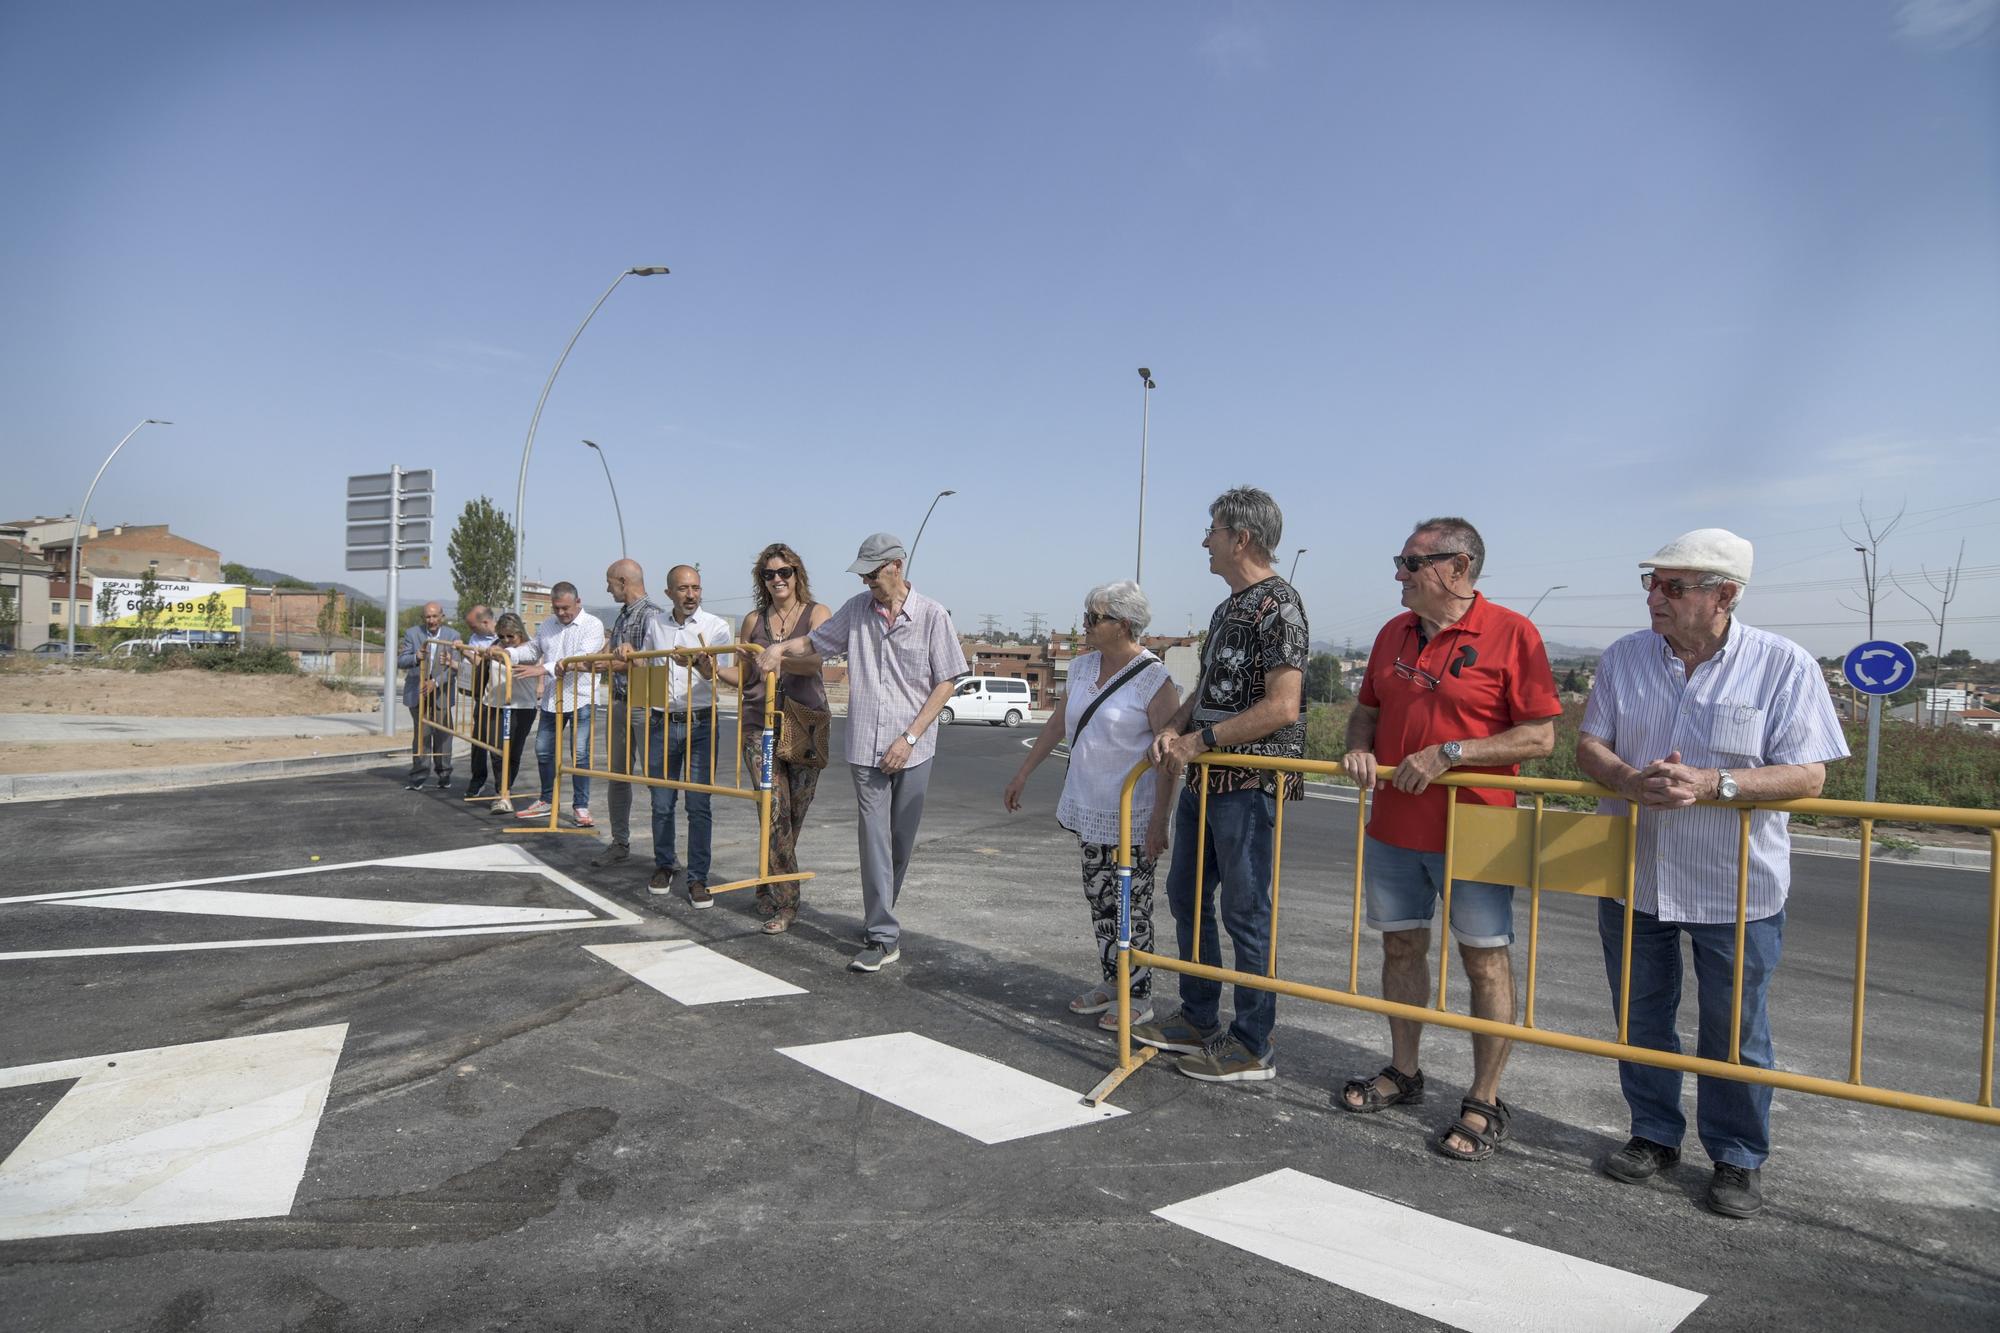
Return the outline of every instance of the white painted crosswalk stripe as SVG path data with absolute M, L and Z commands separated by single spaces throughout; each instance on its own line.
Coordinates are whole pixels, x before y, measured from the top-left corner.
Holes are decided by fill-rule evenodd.
M 631 974 L 637 980 L 686 1006 L 807 993 L 800 988 L 690 941 L 669 940 L 588 947 L 587 951 Z
M 1699 1293 L 1440 1218 L 1286 1168 L 1264 1176 L 1154 1211 L 1156 1216 L 1307 1274 L 1472 1333 L 1558 1328 L 1607 1333 L 1663 1333 L 1676 1327 L 1707 1298 Z
M 203 889 L 168 889 L 145 892 L 74 899 L 63 905 L 68 907 L 123 910 L 415 928 L 442 928 L 593 920 L 596 915 L 587 909 L 515 907 L 348 898 Z
M 1000 1063 L 909 1032 L 779 1049 L 780 1053 L 863 1091 L 989 1145 L 1122 1116 L 1125 1111 L 1107 1104 L 1083 1106 L 1078 1093 Z
M 126 1052 L 0 1069 L 0 1088 L 78 1080 L 0 1166 L 0 1241 L 288 1214 L 302 1178 L 347 1028 L 338 1025 Z

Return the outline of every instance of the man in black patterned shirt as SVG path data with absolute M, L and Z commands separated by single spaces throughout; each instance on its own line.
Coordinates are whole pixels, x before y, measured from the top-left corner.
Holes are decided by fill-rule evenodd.
M 606 589 L 622 608 L 608 631 L 605 653 L 615 653 L 621 643 L 642 649 L 649 625 L 665 611 L 647 596 L 642 566 L 636 561 L 624 557 L 607 568 Z M 609 731 L 611 772 L 646 772 L 643 755 L 635 765 L 628 758 L 628 716 L 627 701 L 629 678 L 622 662 L 612 666 L 611 685 L 612 696 Z M 626 860 L 629 855 L 629 832 L 633 785 L 622 781 L 609 782 L 610 843 L 589 862 L 594 867 L 603 868 Z M 637 747 L 643 749 L 642 736 Z
M 1153 744 L 1154 761 L 1180 769 L 1206 751 L 1302 759 L 1305 737 L 1303 681 L 1310 650 L 1307 617 L 1296 591 L 1273 569 L 1273 553 L 1281 541 L 1282 515 L 1271 495 L 1259 489 L 1239 486 L 1210 505 L 1211 523 L 1203 539 L 1212 571 L 1227 582 L 1232 594 L 1215 610 L 1204 644 L 1200 682 Z M 1208 769 L 1205 829 L 1201 805 L 1201 769 L 1191 769 L 1174 815 L 1167 899 L 1176 923 L 1180 958 L 1221 965 L 1216 903 L 1232 941 L 1234 969 L 1261 976 L 1270 954 L 1272 854 L 1277 800 L 1303 796 L 1302 776 L 1252 768 L 1216 767 Z M 1234 994 L 1234 1021 L 1225 1031 L 1219 1020 L 1220 983 L 1183 974 L 1180 1014 L 1132 1029 L 1136 1041 L 1183 1054 L 1178 1069 L 1196 1079 L 1219 1082 L 1268 1080 L 1276 1076 L 1270 1037 L 1276 1014 L 1273 993 L 1239 985 Z M 1197 842 L 1205 831 L 1201 920 L 1195 918 Z

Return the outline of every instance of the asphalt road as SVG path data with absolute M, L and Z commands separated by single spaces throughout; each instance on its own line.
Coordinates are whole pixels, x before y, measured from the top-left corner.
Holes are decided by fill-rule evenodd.
M 1425 1046 L 1431 1102 L 1362 1119 L 1329 1109 L 1328 1088 L 1384 1061 L 1383 1025 L 1363 1013 L 1281 1000 L 1276 1082 L 1216 1088 L 1149 1065 L 1113 1096 L 1121 1117 L 987 1145 L 807 1067 L 784 1049 L 908 1031 L 1080 1093 L 1112 1062 L 1108 1041 L 1062 1007 L 1095 970 L 1072 840 L 1052 822 L 1061 766 L 1046 766 L 1020 815 L 1003 814 L 998 795 L 1032 733 L 963 725 L 947 732 L 904 902 L 905 957 L 875 977 L 844 972 L 859 914 L 849 783 L 838 766 L 825 776 L 801 857 L 815 871 L 797 929 L 765 939 L 742 893 L 703 913 L 644 893 L 645 847 L 630 868 L 590 870 L 590 837 L 507 839 L 489 816 L 381 773 L 1 807 L 0 953 L 148 948 L 153 951 L 0 958 L 0 1156 L 110 1076 L 94 1058 L 151 1048 L 334 1029 L 339 1054 L 291 1204 L 266 1216 L 0 1240 L 0 1327 L 27 1329 L 549 1329 L 1205 1327 L 1437 1327 L 1429 1318 L 1239 1250 L 1154 1215 L 1153 1211 L 1287 1168 L 1407 1207 L 1411 1261 L 1474 1290 L 1509 1281 L 1496 1266 L 1465 1265 L 1456 1223 L 1704 1296 L 1682 1327 L 1990 1328 L 2000 1316 L 2000 1153 L 1995 1129 L 1780 1093 L 1762 1216 L 1728 1223 L 1698 1208 L 1708 1169 L 1696 1144 L 1672 1176 L 1642 1188 L 1605 1181 L 1591 1163 L 1626 1136 L 1613 1065 L 1522 1046 L 1507 1073 L 1515 1135 L 1492 1162 L 1450 1164 L 1425 1149 L 1470 1074 L 1466 1039 L 1438 1031 Z M 1881 866 L 1874 891 L 1867 1071 L 1871 1081 L 1968 1098 L 1977 1073 L 1984 878 L 1967 872 Z M 1800 856 L 1774 1010 L 1779 1056 L 1788 1068 L 1845 1076 L 1854 912 L 1853 862 Z M 1350 939 L 1352 806 L 1315 800 L 1289 817 L 1279 951 L 1286 976 L 1344 983 Z M 1537 1006 L 1542 1025 L 1607 1035 L 1608 1003 L 1588 904 L 1549 896 Z M 719 1004 L 679 1004 L 586 947 L 692 940 L 802 992 Z M 478 850 L 517 840 L 555 875 L 376 865 L 200 886 L 205 911 L 117 910 L 32 897 Z M 425 926 L 228 915 L 229 895 L 253 892 L 444 913 Z M 718 818 L 716 879 L 751 863 L 745 808 L 727 802 Z M 24 1180 L 13 1157 L 0 1166 L 0 1217 L 29 1189 L 60 1196 L 75 1173 Z M 529 914 L 492 933 L 443 935 L 435 923 L 482 907 Z M 78 1060 L 58 1078 L 9 1085 L 6 1068 Z M 1527 1326 L 1596 1327 L 1553 1298 Z M 78 1142 L 116 1137 L 117 1113 L 81 1119 Z M 232 1178 L 232 1189 L 284 1182 L 273 1166 Z M 184 1142 L 162 1155 L 163 1172 L 196 1169 Z

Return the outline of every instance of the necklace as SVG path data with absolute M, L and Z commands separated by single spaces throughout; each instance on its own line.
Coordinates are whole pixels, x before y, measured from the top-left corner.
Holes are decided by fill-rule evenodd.
M 771 630 L 774 642 L 783 642 L 788 639 L 803 610 L 803 604 L 794 608 L 789 622 L 781 622 L 777 619 L 775 606 L 766 611 L 767 628 Z

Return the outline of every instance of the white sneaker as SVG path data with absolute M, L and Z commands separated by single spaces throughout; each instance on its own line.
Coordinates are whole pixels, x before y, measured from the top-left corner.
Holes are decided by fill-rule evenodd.
M 546 801 L 538 799 L 518 813 L 524 818 L 538 818 L 546 816 L 550 813 L 552 806 Z
M 510 816 L 515 813 L 514 808 L 510 800 L 506 798 L 501 798 L 492 805 L 491 810 L 493 814 Z

